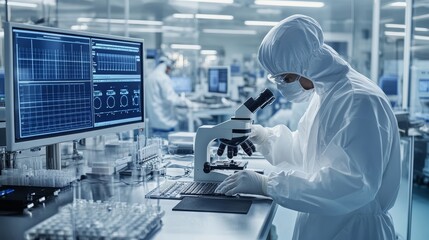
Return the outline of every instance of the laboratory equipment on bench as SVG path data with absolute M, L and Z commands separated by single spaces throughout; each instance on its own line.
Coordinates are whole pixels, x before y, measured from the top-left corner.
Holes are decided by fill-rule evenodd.
M 248 139 L 251 132 L 252 116 L 259 108 L 263 108 L 274 101 L 274 95 L 269 89 L 265 89 L 256 99 L 250 98 L 240 105 L 231 119 L 217 125 L 202 125 L 197 131 L 195 139 L 194 150 L 195 154 L 194 161 L 194 180 L 198 182 L 221 182 L 228 176 L 228 172 L 222 170 L 240 170 L 245 169 L 247 165 L 247 161 L 233 160 L 224 161 L 226 160 L 215 161 L 210 158 L 210 143 L 216 139 L 220 139 L 221 143 L 218 154 L 223 152 L 228 145 L 228 157 L 231 158 L 237 153 L 237 147 L 241 146 L 246 153 L 250 154 L 255 150 L 252 143 Z
M 159 230 L 162 226 L 161 219 L 164 213 L 151 206 L 142 204 L 133 204 L 122 202 L 105 202 L 79 199 L 61 208 L 58 213 L 35 226 L 25 233 L 26 239 L 147 239 L 151 237 L 155 231 Z
M 147 198 L 162 199 L 174 199 L 178 200 L 182 199 L 186 196 L 194 196 L 198 195 L 213 196 L 225 196 L 222 194 L 215 193 L 215 190 L 220 183 L 201 182 L 185 181 L 167 181 L 161 185 L 159 189 L 154 189 L 147 194 Z
M 253 144 L 248 139 L 251 132 L 252 116 L 259 108 L 263 108 L 267 105 L 273 102 L 274 98 L 273 94 L 270 90 L 266 89 L 255 99 L 251 97 L 236 110 L 234 115 L 231 119 L 217 125 L 203 125 L 197 131 L 195 138 L 194 150 L 195 154 L 194 159 L 194 181 L 168 181 L 146 194 L 146 198 L 167 199 L 181 199 L 185 196 L 194 195 L 206 195 L 213 196 L 218 194 L 214 192 L 220 182 L 224 180 L 232 171 L 242 170 L 247 167 L 247 161 L 228 159 L 222 159 L 214 161 L 210 157 L 210 143 L 216 139 L 220 139 L 221 143 L 217 154 L 221 155 L 228 146 L 229 156 L 231 159 L 237 151 L 239 145 L 244 151 L 250 155 L 256 149 L 252 149 Z

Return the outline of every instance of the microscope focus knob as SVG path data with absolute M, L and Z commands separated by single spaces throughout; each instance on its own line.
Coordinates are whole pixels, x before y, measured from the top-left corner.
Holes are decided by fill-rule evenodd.
M 211 169 L 211 167 L 210 163 L 206 162 L 205 161 L 203 171 L 206 173 L 210 173 Z

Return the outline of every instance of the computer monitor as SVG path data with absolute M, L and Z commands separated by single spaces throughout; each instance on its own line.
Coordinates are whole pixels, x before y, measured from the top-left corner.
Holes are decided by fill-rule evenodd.
M 229 89 L 230 73 L 230 68 L 227 66 L 216 66 L 212 67 L 208 67 L 208 95 L 221 96 L 227 96 L 229 92 L 228 93 Z
M 72 31 L 12 23 L 6 23 L 5 27 L 6 99 L 6 118 L 7 150 L 12 151 L 53 144 L 66 141 L 110 133 L 140 128 L 144 127 L 143 89 L 144 41 L 135 39 Z
M 239 64 L 231 64 L 230 68 L 231 74 L 230 72 L 231 76 L 239 76 L 243 75 L 241 73 L 241 68 Z
M 181 93 L 192 93 L 193 91 L 193 86 L 192 79 L 188 77 L 182 76 L 180 77 L 171 77 L 172 83 L 173 83 L 173 87 L 176 93 L 180 94 Z
M 380 87 L 389 99 L 392 106 L 393 107 L 397 107 L 395 106 L 399 103 L 398 84 L 398 76 L 389 74 L 390 75 L 384 75 L 380 77 L 379 82 Z
M 423 79 L 419 79 L 419 99 L 421 103 L 422 107 L 422 112 L 425 113 L 429 113 L 429 78 L 421 78 Z

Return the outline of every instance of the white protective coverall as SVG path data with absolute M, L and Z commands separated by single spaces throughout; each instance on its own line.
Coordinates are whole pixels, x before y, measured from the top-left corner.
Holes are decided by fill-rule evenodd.
M 256 148 L 274 165 L 282 169 L 269 175 L 267 182 L 267 193 L 281 206 L 299 211 L 296 221 L 293 239 L 325 240 L 346 239 L 395 239 L 395 233 L 392 219 L 388 211 L 394 204 L 398 193 L 400 177 L 400 139 L 396 120 L 386 96 L 375 84 L 352 68 L 331 48 L 324 43 L 321 27 L 314 19 L 301 15 L 293 15 L 272 28 L 263 40 L 259 49 L 259 61 L 268 72 L 274 75 L 285 72 L 296 73 L 314 82 L 315 90 L 307 110 L 299 122 L 297 130 L 292 132 L 285 125 L 278 125 L 272 128 L 265 128 L 266 137 Z
M 176 110 L 176 106 L 187 106 L 190 102 L 188 99 L 180 97 L 174 90 L 172 80 L 166 73 L 167 63 L 160 63 L 148 76 L 145 82 L 146 102 L 146 110 L 149 120 L 149 124 L 151 128 L 166 130 L 168 130 L 176 127 L 178 123 L 178 114 Z

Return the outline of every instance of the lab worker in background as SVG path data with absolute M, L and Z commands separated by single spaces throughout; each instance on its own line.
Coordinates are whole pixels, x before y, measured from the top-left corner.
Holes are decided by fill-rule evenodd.
M 171 72 L 174 64 L 172 60 L 164 56 L 159 58 L 158 63 L 154 70 L 149 74 L 145 83 L 147 97 L 146 98 L 146 104 L 147 108 L 146 112 L 149 120 L 149 127 L 151 132 L 150 137 L 158 137 L 167 138 L 168 134 L 176 129 L 179 121 L 180 114 L 177 110 L 177 106 L 190 106 L 191 104 L 190 100 L 180 96 L 174 91 L 172 81 L 169 75 Z
M 396 120 L 387 98 L 377 85 L 355 70 L 330 47 L 324 43 L 324 37 L 320 25 L 312 18 L 301 15 L 294 15 L 285 19 L 270 30 L 261 43 L 258 54 L 258 58 L 261 64 L 271 75 L 270 79 L 276 83 L 278 89 L 287 100 L 294 102 L 302 102 L 310 98 L 309 106 L 300 121 L 296 131 L 292 131 L 282 124 L 269 129 L 256 124 L 253 128 L 250 140 L 257 144 L 257 148 L 271 164 L 277 166 L 279 170 L 266 176 L 247 170 L 241 171 L 225 179 L 215 191 L 230 195 L 238 193 L 246 193 L 268 195 L 281 206 L 298 211 L 293 239 L 312 239 L 325 240 L 348 239 L 395 239 L 395 231 L 392 218 L 388 212 L 395 202 L 398 193 L 400 178 L 400 139 Z M 284 224 L 291 224 L 285 219 Z

